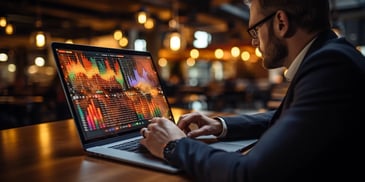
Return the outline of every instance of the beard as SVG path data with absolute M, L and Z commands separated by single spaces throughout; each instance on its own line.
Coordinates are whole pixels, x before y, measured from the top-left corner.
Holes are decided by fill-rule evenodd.
M 273 24 L 271 21 L 270 26 L 268 33 L 269 34 L 269 38 L 267 46 L 263 55 L 263 59 L 262 63 L 264 68 L 268 69 L 272 69 L 277 68 L 284 66 L 284 63 L 285 59 L 288 55 L 288 49 L 284 43 L 276 36 L 275 36 L 273 28 Z

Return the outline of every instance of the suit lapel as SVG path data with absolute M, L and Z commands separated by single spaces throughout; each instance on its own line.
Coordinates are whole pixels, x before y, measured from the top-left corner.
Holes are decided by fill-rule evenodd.
M 306 58 L 311 54 L 320 48 L 323 44 L 329 40 L 333 39 L 337 37 L 335 33 L 331 31 L 326 31 L 321 33 L 320 33 L 315 41 L 308 51 L 308 52 L 305 57 L 293 79 L 290 84 L 286 93 L 284 97 L 269 123 L 270 126 L 274 124 L 278 119 L 281 115 L 281 114 L 288 106 L 292 101 L 294 85 L 295 85 L 296 79 L 298 76 L 298 74 L 301 70 L 301 68 L 306 61 Z

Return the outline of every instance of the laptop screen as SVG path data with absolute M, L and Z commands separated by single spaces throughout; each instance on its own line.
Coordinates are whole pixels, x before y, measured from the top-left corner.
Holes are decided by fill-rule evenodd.
M 111 135 L 119 135 L 131 131 L 138 130 L 148 124 L 148 120 L 153 117 L 165 117 L 173 121 L 173 117 L 168 103 L 163 91 L 158 74 L 154 65 L 151 55 L 147 52 L 119 49 L 102 48 L 80 45 L 57 43 L 52 44 L 57 67 L 72 114 L 79 127 L 85 140 L 91 140 L 105 137 Z

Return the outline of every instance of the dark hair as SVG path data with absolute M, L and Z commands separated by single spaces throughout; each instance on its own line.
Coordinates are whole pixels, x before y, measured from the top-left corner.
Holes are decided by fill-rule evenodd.
M 313 32 L 326 30 L 331 28 L 330 11 L 330 6 L 328 0 L 258 0 L 261 7 L 261 11 L 264 15 L 268 15 L 268 14 L 278 10 L 282 10 L 287 13 L 292 23 L 295 23 L 295 25 L 304 29 L 309 32 Z M 251 3 L 252 0 L 246 0 L 247 3 Z

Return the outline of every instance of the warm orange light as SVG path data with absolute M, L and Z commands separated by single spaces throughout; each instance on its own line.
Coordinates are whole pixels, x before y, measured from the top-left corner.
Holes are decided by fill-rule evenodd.
M 199 56 L 199 51 L 196 49 L 192 49 L 190 52 L 190 57 L 194 59 L 197 59 Z
M 243 53 L 242 51 L 241 58 L 243 61 L 248 61 L 250 58 L 250 53 L 248 51 L 244 51 Z
M 0 27 L 5 27 L 7 25 L 7 21 L 6 17 L 0 17 Z
M 256 56 L 260 58 L 262 57 L 262 54 L 258 48 L 256 48 L 255 51 Z
M 126 47 L 127 46 L 129 41 L 128 40 L 126 37 L 121 37 L 123 38 L 119 40 L 119 45 L 122 47 Z
M 153 29 L 154 27 L 154 20 L 152 18 L 148 18 L 145 23 L 144 26 L 146 29 Z
M 180 49 L 181 47 L 181 35 L 177 32 L 173 32 L 172 34 L 171 32 L 170 39 L 170 49 L 174 51 L 176 51 Z
M 164 58 L 160 58 L 158 61 L 158 65 L 161 67 L 163 67 L 167 66 L 167 60 Z
M 186 64 L 191 67 L 194 66 L 196 62 L 195 59 L 191 58 L 189 58 L 186 60 Z
M 5 53 L 0 53 L 0 62 L 4 62 L 8 61 L 8 55 Z
M 231 55 L 234 57 L 239 57 L 240 53 L 240 49 L 239 48 L 235 46 L 236 47 L 232 47 L 231 50 Z
M 123 36 L 123 34 L 121 30 L 115 30 L 113 34 L 114 39 L 116 40 L 120 40 Z
M 46 43 L 46 34 L 45 36 L 44 32 L 40 32 L 42 31 L 38 32 L 37 32 L 35 36 L 36 46 L 40 48 L 44 47 Z
M 14 32 L 14 28 L 12 24 L 7 24 L 5 28 L 5 33 L 8 35 L 12 35 Z
M 142 24 L 146 23 L 147 19 L 147 13 L 144 11 L 140 11 L 137 16 L 138 23 Z
M 222 49 L 219 48 L 215 50 L 214 54 L 217 59 L 222 59 L 224 55 L 224 53 Z

